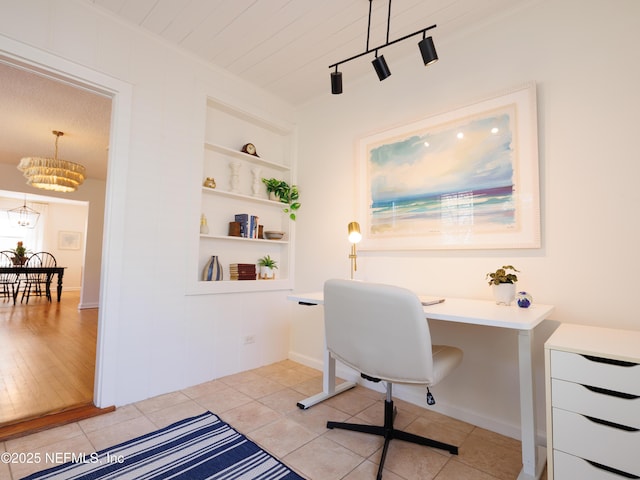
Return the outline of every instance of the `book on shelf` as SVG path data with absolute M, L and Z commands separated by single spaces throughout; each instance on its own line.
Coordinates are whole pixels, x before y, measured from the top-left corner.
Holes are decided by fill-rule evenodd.
M 256 271 L 256 264 L 240 263 L 233 263 L 231 264 L 230 265 L 230 270 L 241 270 Z
M 240 236 L 244 238 L 258 238 L 258 229 L 259 217 L 255 215 L 245 214 L 234 214 L 234 220 L 240 224 Z
M 230 279 L 233 280 L 257 280 L 257 270 L 255 264 L 239 263 L 234 263 L 229 265 Z

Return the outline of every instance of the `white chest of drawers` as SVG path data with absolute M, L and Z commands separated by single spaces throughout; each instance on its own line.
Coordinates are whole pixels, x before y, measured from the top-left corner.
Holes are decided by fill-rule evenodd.
M 623 480 L 627 478 L 640 479 L 640 331 L 628 331 L 568 324 L 562 324 L 545 343 L 545 370 L 547 413 L 547 446 L 548 480 Z

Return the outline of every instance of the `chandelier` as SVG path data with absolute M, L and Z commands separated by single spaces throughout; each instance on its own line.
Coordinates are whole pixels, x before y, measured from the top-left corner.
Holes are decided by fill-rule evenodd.
M 60 159 L 58 159 L 58 143 L 59 137 L 64 135 L 63 131 L 54 131 L 51 132 L 56 136 L 55 145 L 55 152 L 53 158 L 35 157 L 26 157 L 21 159 L 17 168 L 22 171 L 27 180 L 27 184 L 40 189 L 62 192 L 73 192 L 84 182 L 85 176 L 85 167 L 76 163 Z
M 31 208 L 26 205 L 26 195 L 25 200 L 23 206 L 12 209 L 7 211 L 8 217 L 11 225 L 16 226 L 28 228 L 35 228 L 39 218 L 40 214 L 39 212 Z

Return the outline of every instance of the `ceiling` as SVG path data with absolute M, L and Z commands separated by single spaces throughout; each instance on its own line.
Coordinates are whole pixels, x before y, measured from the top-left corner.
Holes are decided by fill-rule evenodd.
M 365 51 L 369 2 L 362 0 L 81 0 L 126 23 L 137 26 L 204 61 L 225 69 L 295 106 L 330 92 L 329 65 Z M 0 106 L 0 162 L 16 165 L 23 156 L 53 156 L 55 140 L 52 129 L 66 132 L 59 140 L 59 157 L 86 166 L 88 178 L 106 180 L 111 103 L 109 99 L 50 78 L 7 65 L 0 60 Z M 392 5 L 389 40 L 393 40 L 435 24 L 437 28 L 429 31 L 437 47 L 449 37 L 528 3 L 533 0 L 396 0 Z M 385 44 L 388 2 L 376 0 L 373 5 L 369 48 Z M 346 93 L 350 82 L 362 75 L 374 75 L 369 55 L 341 65 Z M 420 61 L 417 46 L 420 36 L 391 46 L 382 51 L 393 71 L 393 59 L 413 55 Z
M 365 51 L 369 2 L 364 0 L 83 0 L 118 17 L 128 23 L 136 25 L 208 62 L 217 65 L 291 103 L 296 106 L 330 91 L 330 65 Z M 389 40 L 393 40 L 435 24 L 437 28 L 429 31 L 436 45 L 447 37 L 503 13 L 520 7 L 532 0 L 395 0 L 392 4 Z M 369 48 L 385 44 L 389 3 L 382 0 L 374 0 Z M 372 54 L 342 65 L 345 93 L 349 81 L 363 74 L 373 75 Z M 420 61 L 417 44 L 421 36 L 388 47 L 389 54 L 393 48 L 393 58 L 414 55 Z M 393 65 L 385 48 L 384 53 L 391 69 Z
M 21 158 L 27 156 L 54 157 L 56 137 L 52 134 L 53 130 L 61 131 L 65 134 L 58 139 L 58 158 L 80 163 L 85 166 L 88 178 L 106 180 L 111 106 L 110 99 L 48 77 L 6 64 L 0 60 L 0 106 L 0 162 L 17 166 Z M 30 191 L 37 191 L 25 185 Z

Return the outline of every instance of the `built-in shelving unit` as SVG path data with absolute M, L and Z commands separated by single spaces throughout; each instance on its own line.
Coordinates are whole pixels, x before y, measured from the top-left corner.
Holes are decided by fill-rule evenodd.
M 262 178 L 278 178 L 294 185 L 295 147 L 295 129 L 293 125 L 256 115 L 212 98 L 207 98 L 206 123 L 201 185 L 208 176 L 215 180 L 215 188 L 201 187 L 201 213 L 206 216 L 209 233 L 199 235 L 197 268 L 193 275 L 197 279 L 190 289 L 190 294 L 208 294 L 292 289 L 294 223 L 283 210 L 285 205 L 268 197 Z M 229 280 L 229 265 L 235 263 L 255 263 L 266 254 L 278 262 L 275 280 Z M 234 221 L 236 214 L 256 215 L 264 231 L 283 231 L 285 236 L 280 240 L 229 236 L 229 223 Z M 224 272 L 223 281 L 203 281 L 203 271 L 211 255 L 217 255 Z M 257 147 L 257 156 L 241 152 L 242 146 L 251 142 Z

